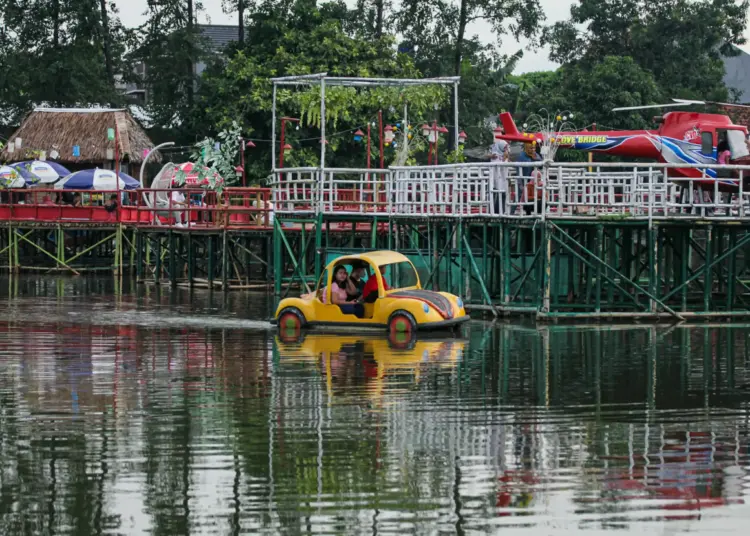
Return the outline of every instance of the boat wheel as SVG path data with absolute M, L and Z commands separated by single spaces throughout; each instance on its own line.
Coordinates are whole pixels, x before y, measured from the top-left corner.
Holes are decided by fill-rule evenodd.
M 397 311 L 389 318 L 389 333 L 412 333 L 416 331 L 416 322 L 413 316 L 407 312 L 403 311 Z
M 304 317 L 297 309 L 284 309 L 279 316 L 278 327 L 282 339 L 293 340 L 299 337 L 302 328 L 304 324 Z

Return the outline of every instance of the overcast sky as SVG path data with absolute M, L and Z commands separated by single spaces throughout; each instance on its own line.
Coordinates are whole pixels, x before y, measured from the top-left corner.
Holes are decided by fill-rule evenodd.
M 120 10 L 122 22 L 128 26 L 137 26 L 144 21 L 147 8 L 147 0 L 114 0 Z M 221 5 L 221 0 L 202 0 L 204 9 L 199 18 L 199 23 L 226 24 L 236 24 L 236 14 L 227 15 L 222 12 Z M 536 52 L 525 51 L 524 56 L 517 69 L 518 73 L 532 71 L 547 70 L 555 67 L 555 64 L 549 61 L 547 51 L 540 50 Z M 547 23 L 552 23 L 567 18 L 573 0 L 540 0 L 547 17 Z M 476 24 L 471 27 L 471 32 L 479 35 L 485 42 L 495 39 L 488 24 Z M 508 54 L 513 53 L 526 43 L 519 44 L 506 37 L 505 44 Z M 745 34 L 750 42 L 750 30 Z M 742 47 L 750 53 L 750 46 Z M 347 0 L 348 3 L 353 4 L 353 0 Z

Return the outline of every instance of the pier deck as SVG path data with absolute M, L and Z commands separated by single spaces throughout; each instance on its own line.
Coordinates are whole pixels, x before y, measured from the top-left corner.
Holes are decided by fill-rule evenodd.
M 461 164 L 379 170 L 302 168 L 275 170 L 271 189 L 237 188 L 185 210 L 171 206 L 168 194 L 144 190 L 129 194 L 133 203 L 104 219 L 102 207 L 89 207 L 92 219 L 72 219 L 55 207 L 0 205 L 0 263 L 9 269 L 79 273 L 92 270 L 130 271 L 144 282 L 209 286 L 219 288 L 272 288 L 279 297 L 315 286 L 324 264 L 336 255 L 374 248 L 396 249 L 408 255 L 418 268 L 423 286 L 460 294 L 469 305 L 492 314 L 530 314 L 542 319 L 619 318 L 672 320 L 750 317 L 750 196 L 745 179 L 750 168 L 725 168 L 736 178 L 712 179 L 709 168 L 697 166 L 698 177 L 677 182 L 669 177 L 671 166 L 654 164 L 641 166 L 564 164 L 538 166 L 540 178 L 537 190 L 529 190 L 527 178 L 517 176 L 517 165 Z M 501 167 L 508 167 L 511 176 L 504 203 L 499 201 L 496 179 Z M 187 219 L 185 228 L 174 225 L 177 217 Z

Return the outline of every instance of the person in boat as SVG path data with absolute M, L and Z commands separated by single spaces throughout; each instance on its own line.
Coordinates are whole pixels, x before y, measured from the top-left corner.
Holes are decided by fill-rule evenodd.
M 378 297 L 378 290 L 377 279 L 374 273 L 368 279 L 363 289 L 362 295 L 364 303 L 374 303 Z M 384 265 L 379 267 L 382 278 L 384 290 L 391 290 L 386 280 L 385 275 L 386 266 Z
M 352 263 L 352 273 L 348 276 L 346 284 L 347 299 L 350 301 L 354 301 L 359 300 L 362 296 L 365 285 L 365 281 L 362 279 L 365 273 L 366 265 L 360 262 Z
M 72 206 L 75 207 L 81 207 L 82 205 L 82 201 L 81 194 L 77 192 L 73 195 Z
M 346 289 L 348 280 L 348 274 L 345 266 L 339 265 L 334 268 L 333 277 L 331 285 L 331 304 L 338 306 L 344 314 L 351 314 L 361 318 L 364 316 L 364 308 L 362 304 L 348 298 Z M 321 301 L 327 304 L 327 288 L 322 289 Z

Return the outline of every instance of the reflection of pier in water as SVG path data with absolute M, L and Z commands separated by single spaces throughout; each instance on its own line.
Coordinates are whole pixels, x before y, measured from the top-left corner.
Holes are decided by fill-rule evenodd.
M 343 531 L 374 525 L 385 531 L 405 512 L 417 513 L 410 523 L 481 530 L 495 523 L 543 523 L 560 511 L 597 523 L 692 515 L 694 509 L 746 501 L 742 481 L 748 461 L 748 345 L 744 328 L 548 328 L 540 330 L 507 326 L 473 329 L 470 341 L 439 341 L 405 350 L 392 349 L 386 340 L 336 339 L 339 346 L 317 343 L 290 350 L 262 335 L 225 330 L 5 324 L 0 324 L 0 352 L 7 357 L 0 367 L 6 405 L 12 391 L 15 423 L 25 422 L 25 432 L 44 441 L 53 462 L 40 478 L 59 493 L 75 483 L 67 473 L 79 459 L 100 467 L 101 496 L 90 500 L 105 510 L 111 495 L 137 475 L 144 475 L 146 493 L 137 509 L 159 518 L 159 495 L 189 506 L 187 516 L 209 516 L 216 485 L 235 489 L 232 506 L 245 531 L 266 527 L 341 526 Z M 75 421 L 74 399 L 88 439 L 79 454 L 68 440 L 84 441 Z M 3 450 L 6 467 L 19 463 L 20 452 Z M 181 513 L 155 522 L 174 529 Z M 206 467 L 213 467 L 211 483 L 198 478 Z M 110 464 L 115 455 L 132 461 L 125 467 Z M 336 498 L 349 500 L 349 511 L 337 510 Z M 12 443 L 8 427 L 0 430 L 4 446 Z M 534 513 L 535 517 L 502 517 Z

